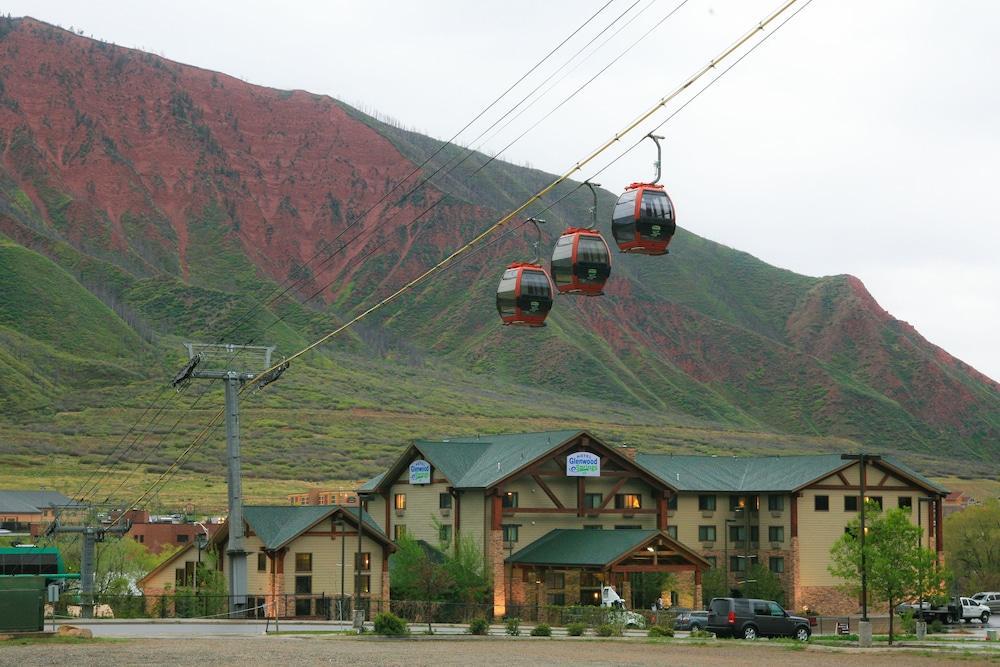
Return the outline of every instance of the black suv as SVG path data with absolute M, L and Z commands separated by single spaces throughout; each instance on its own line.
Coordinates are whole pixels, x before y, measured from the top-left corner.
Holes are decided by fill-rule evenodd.
M 800 617 L 791 616 L 776 602 L 758 599 L 740 598 L 715 598 L 710 602 L 707 624 L 707 630 L 714 633 L 718 637 L 740 637 L 751 640 L 761 637 L 793 637 L 801 641 L 807 641 L 811 633 L 808 619 Z

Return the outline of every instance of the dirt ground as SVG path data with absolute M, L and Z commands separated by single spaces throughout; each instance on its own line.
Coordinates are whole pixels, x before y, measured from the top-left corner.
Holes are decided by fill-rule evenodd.
M 0 645 L 0 665 L 32 666 L 37 665 L 199 665 L 265 665 L 276 667 L 300 664 L 434 666 L 457 665 L 482 667 L 508 665 L 572 665 L 576 667 L 591 665 L 717 665 L 729 667 L 789 665 L 874 667 L 879 665 L 934 666 L 957 664 L 968 666 L 986 661 L 957 656 L 952 660 L 941 654 L 928 655 L 912 651 L 864 652 L 785 646 L 760 642 L 752 645 L 734 642 L 715 642 L 699 645 L 637 641 L 479 638 L 418 638 L 406 640 L 320 636 L 293 637 L 226 637 L 195 639 L 144 639 L 63 644 Z

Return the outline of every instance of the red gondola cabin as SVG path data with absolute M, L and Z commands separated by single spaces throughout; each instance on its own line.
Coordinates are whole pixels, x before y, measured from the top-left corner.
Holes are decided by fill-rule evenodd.
M 505 325 L 515 324 L 536 327 L 545 326 L 544 321 L 553 304 L 553 289 L 549 276 L 541 265 L 528 262 L 517 262 L 509 265 L 502 275 L 497 291 L 496 300 L 497 309 Z
M 573 293 L 594 296 L 603 295 L 603 288 L 611 273 L 610 251 L 599 231 L 581 228 L 568 228 L 558 240 L 553 251 L 551 266 L 551 274 L 559 293 Z
M 631 183 L 619 198 L 614 210 L 612 222 L 612 232 L 621 252 L 652 255 L 666 255 L 668 246 L 676 229 L 675 211 L 671 200 L 661 185 L 644 183 Z

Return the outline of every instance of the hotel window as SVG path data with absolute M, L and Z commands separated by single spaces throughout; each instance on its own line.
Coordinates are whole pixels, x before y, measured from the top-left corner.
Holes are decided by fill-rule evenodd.
M 730 571 L 735 572 L 743 572 L 745 569 L 744 565 L 745 559 L 738 556 L 730 556 Z
M 397 511 L 406 510 L 406 494 L 394 494 L 394 507 Z
M 768 537 L 770 542 L 784 542 L 784 526 L 768 526 Z
M 405 525 L 401 524 L 396 524 L 394 527 L 394 540 L 398 541 L 406 535 L 406 529 Z
M 451 509 L 453 501 L 452 495 L 449 493 L 439 493 L 439 509 Z
M 774 573 L 784 573 L 784 557 L 773 556 L 769 558 L 769 570 Z
M 552 571 L 546 573 L 545 582 L 546 587 L 550 589 L 561 589 L 565 588 L 565 574 L 561 572 L 550 572 Z
M 829 495 L 816 495 L 814 498 L 814 511 L 829 511 Z
M 775 512 L 784 510 L 784 496 L 778 495 L 768 495 L 768 507 L 769 511 Z
M 300 595 L 308 595 L 312 593 L 312 576 L 295 576 L 295 594 Z
M 698 506 L 700 511 L 715 511 L 716 507 L 716 495 L 698 495 Z
M 603 525 L 585 525 L 584 524 L 583 529 L 594 530 L 599 530 L 603 529 Z
M 732 525 L 729 528 L 729 542 L 743 542 L 746 538 L 746 526 Z
M 613 530 L 624 530 L 637 529 L 641 529 L 641 526 L 637 525 L 615 525 Z
M 584 508 L 599 509 L 603 503 L 603 494 L 599 493 L 586 493 L 584 499 Z
M 908 496 L 900 496 L 898 499 L 898 508 L 903 509 L 912 510 L 912 497 Z
M 266 554 L 261 552 L 257 554 L 257 570 L 260 572 L 266 572 L 266 565 L 267 559 Z
M 844 511 L 849 512 L 854 512 L 858 511 L 858 496 L 844 496 Z
M 730 495 L 729 498 L 729 510 L 734 511 L 739 510 L 744 508 L 746 504 L 746 496 Z
M 296 553 L 295 558 L 295 572 L 312 572 L 312 553 Z
M 513 543 L 518 541 L 518 531 L 519 525 L 509 524 L 504 524 L 502 527 L 502 536 L 503 542 Z
M 369 571 L 371 568 L 371 556 L 370 552 L 363 552 L 359 553 L 355 552 L 355 569 L 361 571 Z
M 439 525 L 439 540 L 441 543 L 450 544 L 452 535 L 452 525 Z
M 698 537 L 700 542 L 712 542 L 716 541 L 716 526 L 712 525 L 702 525 L 698 527 Z
M 561 592 L 559 593 L 549 593 L 547 597 L 548 603 L 551 606 L 565 606 L 565 593 Z
M 678 504 L 678 496 L 675 494 L 671 494 L 667 499 L 667 510 L 677 510 Z
M 502 500 L 502 508 L 507 509 L 513 509 L 518 507 L 518 492 L 506 492 L 501 496 Z
M 641 509 L 641 498 L 640 494 L 615 494 L 615 509 Z
M 360 581 L 360 595 L 369 595 L 371 592 L 371 575 L 362 575 L 359 577 Z
M 669 525 L 666 530 L 669 537 L 675 540 L 677 539 L 677 525 Z

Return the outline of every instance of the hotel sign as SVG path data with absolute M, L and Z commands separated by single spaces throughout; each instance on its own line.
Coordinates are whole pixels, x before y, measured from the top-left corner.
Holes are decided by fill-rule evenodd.
M 426 460 L 419 459 L 413 461 L 409 467 L 409 484 L 431 484 L 431 466 Z
M 586 452 L 571 453 L 567 458 L 566 471 L 567 476 L 580 477 L 600 477 L 600 457 L 595 454 Z

